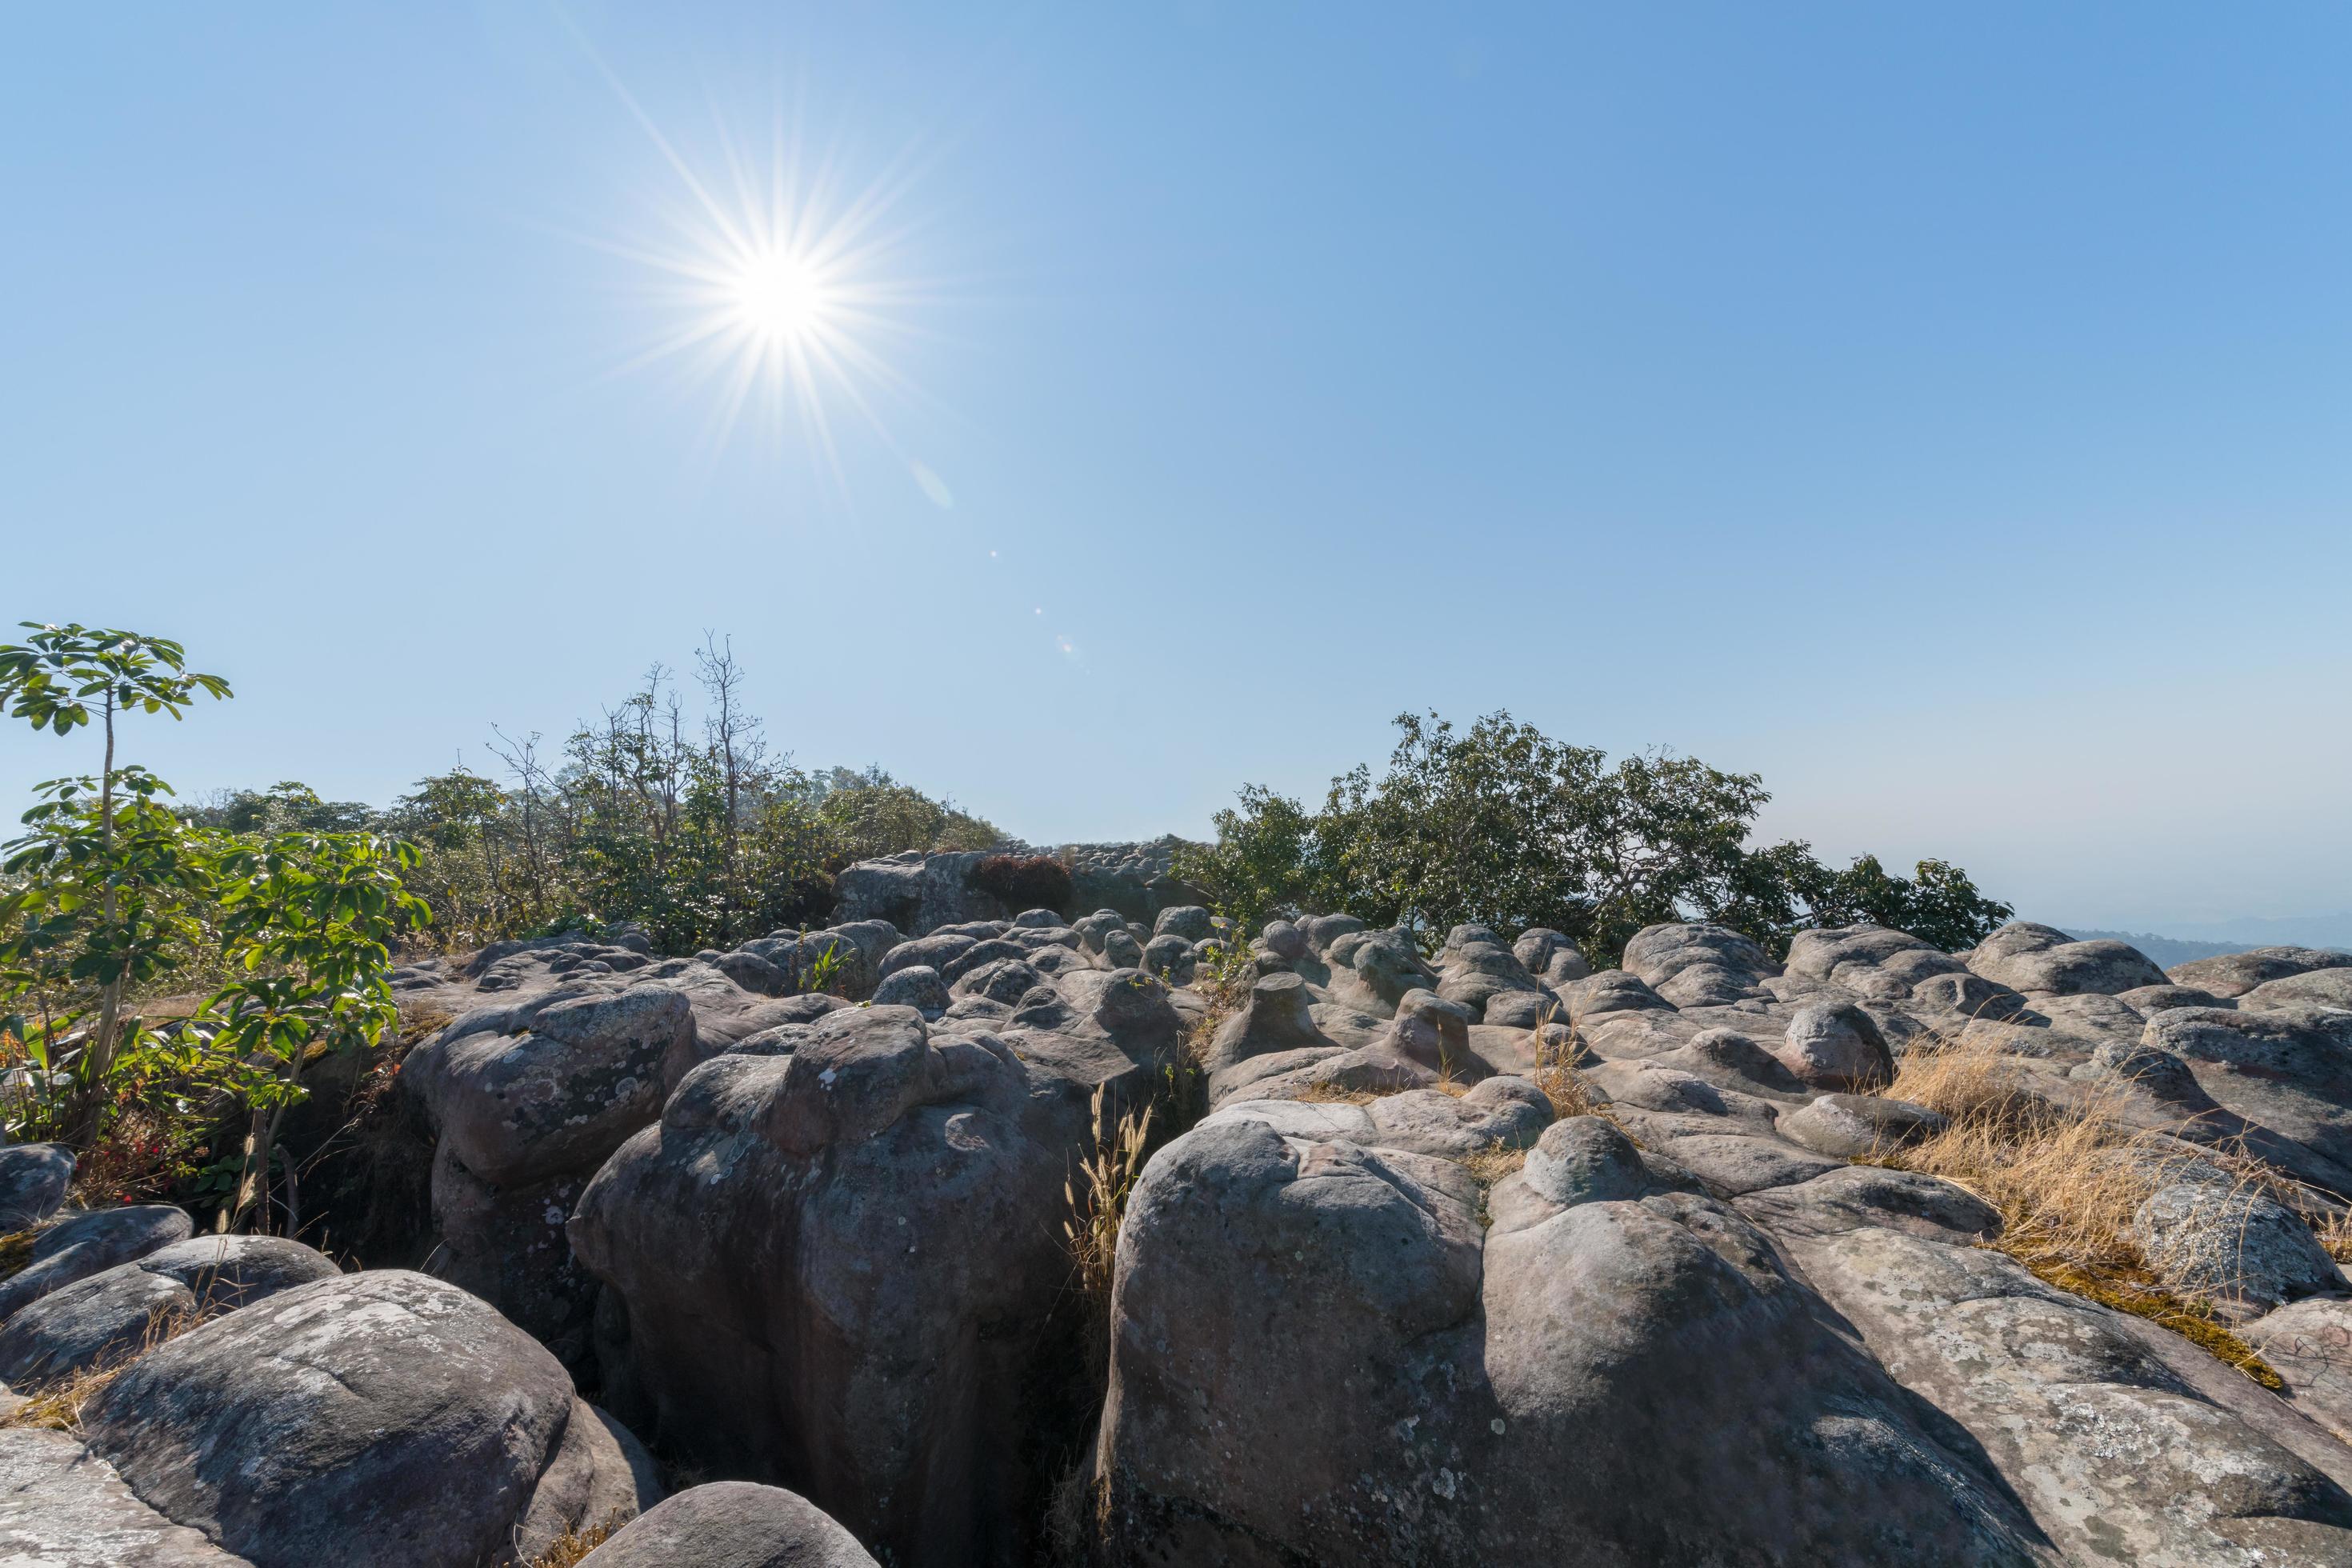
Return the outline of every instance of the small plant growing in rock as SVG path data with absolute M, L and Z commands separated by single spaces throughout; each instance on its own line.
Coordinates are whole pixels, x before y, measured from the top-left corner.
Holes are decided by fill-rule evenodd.
M 1151 1108 L 1121 1113 L 1114 1122 L 1108 1120 L 1104 1088 L 1097 1086 L 1090 1103 L 1091 1123 L 1095 1131 L 1093 1152 L 1080 1162 L 1077 1175 L 1065 1182 L 1065 1198 L 1070 1211 L 1063 1225 L 1082 1290 L 1091 1299 L 1108 1301 L 1115 1269 L 1117 1243 L 1127 1203 L 1142 1166 L 1152 1114 Z

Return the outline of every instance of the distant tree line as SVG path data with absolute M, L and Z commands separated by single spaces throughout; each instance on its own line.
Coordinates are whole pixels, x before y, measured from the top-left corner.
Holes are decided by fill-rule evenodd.
M 1297 912 L 1348 912 L 1380 924 L 1410 925 L 1438 940 L 1453 923 L 1485 923 L 1508 932 L 1538 925 L 1563 931 L 1604 963 L 1643 925 L 1686 919 L 1719 921 L 1782 954 L 1798 930 L 1868 921 L 1903 930 L 1951 951 L 1969 947 L 2012 915 L 2011 906 L 1982 895 L 1962 869 L 1939 860 L 1920 861 L 1907 879 L 1864 855 L 1841 869 L 1823 865 L 1802 840 L 1759 847 L 1749 842 L 1754 818 L 1769 797 L 1758 775 L 1721 772 L 1690 757 L 1652 752 L 1610 763 L 1602 751 L 1559 742 L 1499 711 L 1461 731 L 1435 715 L 1398 717 L 1399 742 L 1381 776 L 1362 765 L 1334 779 L 1319 811 L 1258 785 L 1242 789 L 1238 805 L 1215 815 L 1215 842 L 1181 851 L 1175 870 L 1245 925 Z
M 438 941 L 460 948 L 506 937 L 635 924 L 663 952 L 691 952 L 818 921 L 832 908 L 832 876 L 852 861 L 909 850 L 981 849 L 1005 842 L 996 826 L 898 781 L 879 768 L 803 770 L 770 748 L 761 721 L 743 707 L 744 670 L 725 638 L 711 638 L 696 658 L 703 712 L 690 721 L 676 679 L 657 664 L 639 687 L 548 751 L 539 734 L 493 739 L 497 777 L 461 767 L 423 779 L 386 810 L 322 799 L 301 783 L 224 793 L 195 808 L 196 819 L 237 832 L 263 828 L 373 829 L 415 842 L 422 857 L 407 885 L 431 907 Z

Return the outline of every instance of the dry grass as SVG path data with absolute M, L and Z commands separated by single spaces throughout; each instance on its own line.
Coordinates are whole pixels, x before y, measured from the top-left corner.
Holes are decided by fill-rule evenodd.
M 2004 1230 L 1982 1244 L 2006 1254 L 2051 1285 L 2170 1328 L 2273 1390 L 2283 1386 L 2277 1373 L 2220 1321 L 2212 1296 L 2186 1291 L 2159 1277 L 2134 1236 L 2134 1216 L 2150 1195 L 2192 1166 L 2213 1166 L 2248 1185 L 2272 1187 L 2282 1178 L 2236 1152 L 2188 1150 L 2163 1135 L 2123 1127 L 2095 1096 L 2074 1104 L 2060 1105 L 2031 1090 L 2022 1069 L 1995 1052 L 1946 1044 L 1906 1056 L 1885 1095 L 1928 1107 L 1950 1119 L 1948 1129 L 1908 1147 L 1876 1151 L 1869 1162 L 1937 1175 L 1969 1190 L 2000 1213 Z
M 1483 1189 L 1489 1188 L 1523 1167 L 1527 1155 L 1526 1148 L 1507 1147 L 1498 1141 L 1467 1156 L 1461 1163 Z
M 39 1233 L 32 1228 L 0 1236 L 0 1279 L 5 1279 L 19 1272 L 30 1263 L 32 1249 Z
M 140 1344 L 126 1352 L 62 1376 L 33 1383 L 17 1391 L 26 1395 L 26 1403 L 0 1420 L 0 1428 L 37 1428 L 78 1433 L 85 1406 L 149 1352 L 203 1322 L 210 1312 L 159 1307 L 151 1310 Z
M 1313 1083 L 1291 1098 L 1299 1103 L 1333 1103 L 1355 1105 L 1368 1104 L 1384 1097 L 1380 1092 L 1362 1089 L 1349 1089 L 1330 1082 Z
M 569 1528 L 526 1564 L 523 1568 L 575 1568 L 590 1552 L 608 1540 L 628 1521 L 615 1512 L 600 1524 Z
M 1080 1163 L 1077 1175 L 1065 1182 L 1065 1194 L 1070 1212 L 1064 1224 L 1066 1244 L 1077 1269 L 1080 1287 L 1090 1298 L 1108 1302 L 1115 1269 L 1116 1247 L 1127 1202 L 1141 1167 L 1153 1111 L 1148 1107 L 1140 1113 L 1123 1112 L 1113 1124 L 1108 1118 L 1103 1087 L 1097 1086 L 1090 1101 L 1095 1149 Z
M 1532 1054 L 1538 1065 L 1531 1078 L 1550 1102 L 1556 1121 L 1593 1114 L 1613 1121 L 1604 1100 L 1580 1074 L 1575 1063 L 1580 1046 L 1579 1037 L 1571 1025 L 1557 1041 L 1549 1037 L 1555 1009 L 1548 1006 L 1532 1029 Z

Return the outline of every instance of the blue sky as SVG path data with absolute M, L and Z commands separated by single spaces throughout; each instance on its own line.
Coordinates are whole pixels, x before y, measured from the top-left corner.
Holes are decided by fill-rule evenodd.
M 773 737 L 807 763 L 878 763 L 1039 841 L 1194 831 L 1245 780 L 1313 795 L 1333 772 L 1385 753 L 1392 714 L 1498 709 L 1612 752 L 1659 743 L 1762 774 L 1777 795 L 1765 826 L 1835 855 L 1948 856 L 2042 919 L 2129 926 L 2352 908 L 2346 584 L 2352 562 L 2352 14 L 2323 6 L 48 6 L 15 15 L 0 61 L 0 517 L 10 619 L 84 619 L 179 636 L 239 697 L 134 751 L 188 791 L 299 776 L 331 795 L 381 800 L 459 759 L 487 768 L 489 727 L 560 734 L 657 659 L 683 666 L 706 628 L 731 633 Z M 899 289 L 867 342 L 893 379 L 824 389 L 836 470 L 793 422 L 720 418 L 724 388 L 683 355 L 627 366 L 681 317 L 650 293 L 691 196 L 647 124 L 706 182 L 785 115 L 843 194 L 889 193 L 869 283 Z M 0 739 L 0 796 L 93 760 L 13 733 Z

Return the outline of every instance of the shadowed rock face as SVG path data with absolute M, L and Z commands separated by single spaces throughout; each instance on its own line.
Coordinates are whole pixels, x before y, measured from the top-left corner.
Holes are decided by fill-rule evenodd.
M 624 1324 L 605 1348 L 607 1384 L 669 1449 L 713 1470 L 780 1482 L 808 1497 L 898 1563 L 1022 1561 L 1043 1515 L 1040 1392 L 1075 1365 L 1075 1320 L 1057 1310 L 1071 1268 L 1057 1230 L 1070 1155 L 1088 1139 L 1090 1078 L 1027 1060 L 992 1033 L 933 1037 L 915 1010 L 879 1006 L 829 1015 L 788 1058 L 722 1057 L 689 1073 L 655 1125 L 630 1141 L 589 1185 L 570 1229 L 578 1256 L 615 1291 Z

